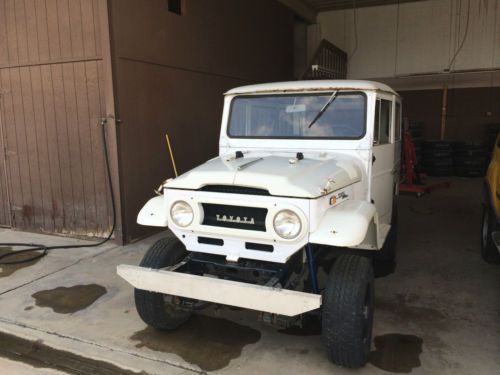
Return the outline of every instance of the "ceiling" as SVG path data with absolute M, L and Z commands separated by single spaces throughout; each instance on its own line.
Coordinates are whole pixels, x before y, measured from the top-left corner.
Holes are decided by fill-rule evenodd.
M 428 1 L 426 0 L 278 0 L 293 11 L 299 17 L 309 23 L 315 23 L 317 15 L 320 12 L 345 9 L 385 5 L 421 1 Z
M 364 7 L 384 5 L 416 1 L 424 1 L 422 0 L 302 0 L 303 2 L 308 4 L 318 12 L 333 10 L 346 9 L 356 7 Z

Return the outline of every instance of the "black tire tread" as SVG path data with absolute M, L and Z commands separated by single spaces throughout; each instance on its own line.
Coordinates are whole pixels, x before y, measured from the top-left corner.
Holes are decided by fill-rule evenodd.
M 164 295 L 160 293 L 153 292 L 137 289 L 135 289 L 134 293 L 137 312 L 143 321 L 147 324 L 161 330 L 173 330 L 188 320 L 191 314 L 187 311 L 176 315 L 178 316 L 169 315 L 165 308 Z M 154 243 L 145 255 L 140 263 L 141 267 L 157 269 L 176 264 L 187 253 L 183 246 L 179 246 L 179 239 L 172 237 L 163 238 Z
M 373 302 L 373 269 L 369 259 L 358 255 L 342 255 L 335 262 L 329 274 L 323 304 L 322 340 L 327 350 L 328 356 L 331 361 L 338 365 L 350 368 L 358 368 L 364 366 L 368 359 L 371 340 L 371 327 L 368 336 L 368 348 L 360 336 L 360 324 L 362 329 L 362 309 L 367 284 L 369 283 Z M 373 318 L 371 305 L 371 319 Z
M 483 207 L 483 219 L 484 221 L 484 216 L 489 210 L 489 220 L 490 218 L 489 228 L 491 228 L 487 236 L 488 238 L 486 246 L 484 247 L 481 240 L 481 253 L 482 257 L 487 263 L 496 264 L 500 264 L 500 255 L 491 237 L 491 233 L 499 229 L 499 225 L 496 222 L 495 215 L 492 208 L 488 207 Z M 481 227 L 481 232 L 483 229 Z

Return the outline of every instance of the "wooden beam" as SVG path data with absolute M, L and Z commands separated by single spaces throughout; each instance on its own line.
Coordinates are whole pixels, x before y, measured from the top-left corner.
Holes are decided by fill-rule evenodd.
M 356 0 L 355 2 L 352 0 L 308 0 L 312 7 L 313 7 L 319 12 L 330 11 L 335 10 L 350 9 L 355 7 L 358 8 L 378 6 L 394 4 L 403 3 L 422 1 L 428 1 L 426 0 Z
M 301 18 L 307 22 L 312 24 L 316 23 L 317 12 L 308 2 L 301 0 L 277 0 L 286 6 L 294 12 L 297 16 Z
M 102 56 L 98 55 L 93 56 L 73 58 L 59 58 L 47 60 L 39 61 L 35 61 L 23 63 L 14 63 L 0 64 L 0 69 L 14 68 L 29 67 L 46 65 L 57 64 L 73 63 L 78 62 L 86 62 L 93 61 L 102 60 Z
M 447 111 L 448 99 L 447 101 L 448 95 L 448 85 L 446 82 L 443 88 L 442 102 L 441 121 L 440 135 L 440 139 L 442 142 L 445 138 L 446 123 L 447 115 Z
M 123 245 L 125 241 L 125 234 L 122 225 L 123 221 L 122 214 L 121 196 L 118 151 L 118 143 L 117 124 L 115 110 L 114 82 L 112 61 L 110 24 L 108 2 L 107 0 L 98 0 L 99 17 L 99 21 L 101 36 L 101 44 L 103 63 L 105 111 L 102 115 L 107 121 L 106 126 L 109 157 L 115 201 L 115 218 L 116 222 L 114 239 L 117 244 Z

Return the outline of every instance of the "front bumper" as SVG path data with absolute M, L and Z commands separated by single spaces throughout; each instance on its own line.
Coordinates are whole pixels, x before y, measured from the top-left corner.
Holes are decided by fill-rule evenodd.
M 177 201 L 186 201 L 193 207 L 194 215 L 192 224 L 184 228 L 176 226 L 173 222 L 169 221 L 169 228 L 189 251 L 226 256 L 228 260 L 235 261 L 241 258 L 280 263 L 284 263 L 295 253 L 308 243 L 308 233 L 310 229 L 310 200 L 305 199 L 255 195 L 250 195 L 167 189 L 165 193 L 165 212 L 169 212 L 173 203 Z M 266 231 L 247 230 L 204 225 L 204 211 L 202 205 L 206 203 L 210 204 L 227 205 L 255 208 L 263 208 L 268 211 L 265 222 Z M 303 227 L 301 232 L 295 239 L 287 240 L 281 238 L 274 232 L 273 221 L 275 214 L 284 209 L 289 209 L 296 213 L 301 219 Z M 261 251 L 248 249 L 247 242 L 272 246 L 274 251 Z M 210 238 L 219 241 L 219 245 L 210 244 L 200 241 L 200 237 Z
M 117 273 L 135 288 L 165 294 L 228 305 L 287 316 L 295 316 L 321 307 L 321 295 L 307 293 L 278 288 L 220 279 L 212 277 L 199 276 L 171 271 L 160 270 L 128 265 L 118 265 Z

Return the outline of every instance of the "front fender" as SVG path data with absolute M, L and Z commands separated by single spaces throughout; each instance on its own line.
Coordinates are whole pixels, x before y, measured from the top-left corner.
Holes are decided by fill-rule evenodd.
M 360 245 L 365 240 L 370 226 L 376 219 L 376 209 L 374 205 L 366 201 L 348 200 L 338 205 L 327 210 L 320 224 L 315 232 L 310 233 L 310 243 L 342 247 L 351 247 Z
M 166 204 L 166 202 L 163 195 L 152 198 L 148 201 L 139 212 L 137 219 L 137 224 L 148 226 L 167 227 L 168 223 Z

